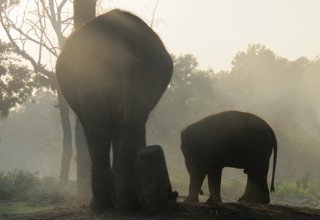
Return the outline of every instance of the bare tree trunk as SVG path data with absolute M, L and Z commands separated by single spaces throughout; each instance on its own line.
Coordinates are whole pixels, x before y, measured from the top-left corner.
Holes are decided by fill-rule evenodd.
M 60 117 L 62 126 L 63 134 L 63 149 L 61 162 L 60 179 L 60 183 L 63 187 L 64 186 L 68 183 L 69 177 L 70 164 L 72 155 L 72 134 L 69 117 L 69 106 L 62 95 L 60 91 L 58 93 L 59 108 L 60 112 Z
M 98 0 L 74 0 L 73 4 L 74 10 L 74 18 L 73 16 L 74 22 L 74 29 L 76 30 L 86 23 L 88 22 L 95 17 L 96 11 L 96 1 Z
M 57 47 L 62 48 L 65 41 L 64 33 L 68 28 L 70 24 L 70 18 L 64 20 L 63 9 L 67 4 L 67 0 L 58 1 L 34 0 L 35 10 L 28 10 L 25 7 L 24 15 L 22 20 L 21 25 L 16 25 L 17 21 L 11 20 L 9 14 L 14 11 L 6 4 L 0 8 L 0 23 L 14 48 L 15 52 L 19 54 L 31 63 L 36 73 L 40 76 L 44 76 L 44 79 L 50 81 L 52 88 L 58 87 L 56 82 L 52 76 L 53 72 L 47 70 L 41 62 L 42 52 L 45 48 L 51 55 L 56 57 L 58 53 Z M 63 133 L 63 148 L 60 173 L 60 182 L 62 186 L 68 183 L 70 166 L 72 154 L 72 133 L 69 114 L 70 108 L 58 88 L 58 104 Z M 83 18 L 94 17 L 96 0 L 75 0 L 74 3 L 77 9 L 76 17 L 78 18 L 85 17 Z M 24 50 L 25 45 L 30 45 L 25 42 L 37 44 L 39 49 L 37 59 Z M 55 45 L 55 40 L 51 39 L 51 32 L 48 36 L 46 33 L 48 23 L 51 25 L 57 38 L 58 45 Z M 25 15 L 32 11 L 33 16 L 38 16 L 38 21 L 29 22 Z M 13 37 L 10 30 L 20 33 L 19 37 Z M 18 6 L 20 1 L 12 2 L 12 6 Z M 17 18 L 19 17 L 19 13 L 15 11 Z M 33 37 L 29 36 L 33 32 Z M 83 19 L 79 21 L 83 23 Z M 28 30 L 24 30 L 26 26 Z M 33 29 L 37 30 L 35 33 Z M 49 27 L 48 30 L 52 31 Z M 34 56 L 34 50 L 32 54 Z
M 62 187 L 66 185 L 69 181 L 70 163 L 71 165 L 72 151 L 73 151 L 72 146 L 72 132 L 70 122 L 70 109 L 69 105 L 66 101 L 61 92 L 59 88 L 57 88 L 58 100 L 58 105 L 60 113 L 60 118 L 62 127 L 63 135 L 63 147 L 61 163 L 60 176 L 60 184 Z M 59 44 L 59 46 L 61 49 L 66 39 L 61 33 L 60 31 L 56 31 Z M 57 22 L 52 22 L 53 28 L 56 30 L 60 30 L 61 28 Z M 52 5 L 49 6 L 52 7 Z
M 76 119 L 75 132 L 75 143 L 77 154 L 76 160 L 77 168 L 77 200 L 79 204 L 88 204 L 90 201 L 92 196 L 91 185 L 91 161 L 89 155 L 87 144 L 83 129 L 80 123 L 79 119 Z
M 91 162 L 88 151 L 87 143 L 85 138 L 83 129 L 80 122 L 78 118 L 76 119 L 75 134 L 75 142 L 77 153 L 77 197 L 78 203 L 87 204 L 91 199 L 92 194 L 91 187 Z M 96 0 L 74 0 L 73 7 L 74 5 L 74 29 L 75 31 L 95 17 L 96 10 Z

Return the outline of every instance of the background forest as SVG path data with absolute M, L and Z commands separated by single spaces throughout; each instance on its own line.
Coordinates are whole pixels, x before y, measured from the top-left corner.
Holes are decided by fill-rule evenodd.
M 320 192 L 320 170 L 318 162 L 320 157 L 318 134 L 320 130 L 320 123 L 319 119 L 320 107 L 317 101 L 317 97 L 320 80 L 320 59 L 310 60 L 303 57 L 293 61 L 276 55 L 269 49 L 262 45 L 248 45 L 248 50 L 239 52 L 232 61 L 232 69 L 228 71 L 215 72 L 211 69 L 201 69 L 198 65 L 197 58 L 190 54 L 177 56 L 173 55 L 174 63 L 174 74 L 168 89 L 158 105 L 149 117 L 147 132 L 148 145 L 159 144 L 164 148 L 171 181 L 183 196 L 187 191 L 188 177 L 180 148 L 180 131 L 189 124 L 211 114 L 230 109 L 234 109 L 251 112 L 265 119 L 274 129 L 277 137 L 279 149 L 276 174 L 277 193 L 273 196 L 285 199 L 291 204 L 302 202 L 307 205 L 316 206 Z M 0 149 L 0 166 L 4 172 L 22 168 L 37 178 L 44 177 L 58 177 L 61 157 L 61 144 L 62 134 L 59 123 L 59 112 L 56 106 L 56 96 L 50 92 L 41 91 L 28 98 L 25 104 L 13 111 L 0 125 L 1 142 Z M 223 184 L 225 199 L 233 199 L 242 192 L 245 181 L 245 176 L 240 170 L 226 169 L 223 175 Z M 308 176 L 308 186 L 299 188 L 295 182 Z M 76 179 L 75 157 L 71 165 L 71 179 Z M 13 180 L 19 172 L 15 171 L 10 174 Z M 2 177 L 7 175 L 3 172 Z

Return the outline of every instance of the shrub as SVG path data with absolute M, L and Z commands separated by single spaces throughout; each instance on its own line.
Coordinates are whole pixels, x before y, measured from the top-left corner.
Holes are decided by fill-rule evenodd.
M 0 171 L 0 200 L 8 200 L 13 198 L 15 194 L 16 194 L 15 189 L 12 178 L 9 177 L 12 177 L 7 175 L 2 171 Z
M 16 190 L 18 194 L 23 194 L 30 190 L 31 190 L 40 186 L 40 182 L 41 184 L 39 177 L 36 176 L 36 174 L 21 170 L 15 170 L 13 171 L 8 173 L 7 175 L 11 176 L 12 179 L 14 183 L 15 190 Z
M 311 194 L 319 199 L 320 199 L 320 179 L 318 179 L 310 183 L 309 188 L 309 190 L 310 194 Z
M 310 197 L 309 191 L 306 189 L 298 188 L 296 184 L 297 183 L 286 181 L 283 182 L 276 186 L 276 190 L 274 194 L 273 193 L 274 197 L 283 198 L 285 198 L 291 200 L 298 200 L 309 199 Z
M 68 185 L 64 187 L 61 187 L 57 178 L 51 177 L 47 177 L 40 179 L 37 175 L 37 173 L 32 173 L 27 171 L 19 170 L 14 170 L 6 173 L 0 170 L 0 200 L 14 200 L 35 202 L 48 203 L 61 203 L 70 202 L 74 200 L 75 194 L 75 184 L 76 183 L 72 182 Z

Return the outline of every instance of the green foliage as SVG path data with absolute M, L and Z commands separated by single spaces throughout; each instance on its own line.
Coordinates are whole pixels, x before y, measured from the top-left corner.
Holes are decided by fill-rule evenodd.
M 59 182 L 57 178 L 50 177 L 46 177 L 41 179 L 36 174 L 21 170 L 15 170 L 5 173 L 2 170 L 0 173 L 0 200 L 16 200 L 28 202 L 39 203 L 53 204 L 54 203 L 63 203 L 72 201 L 74 199 L 75 191 L 75 183 L 71 183 L 70 185 L 63 188 L 59 185 Z
M 0 41 L 0 118 L 4 118 L 8 116 L 11 110 L 19 106 L 24 103 L 31 94 L 36 85 L 33 79 L 33 75 L 31 71 L 25 66 L 21 65 L 18 57 L 10 57 L 12 54 L 12 49 L 10 45 Z
M 298 187 L 297 187 L 296 183 L 289 181 L 284 181 L 277 185 L 275 193 L 271 193 L 271 202 L 274 204 L 280 204 L 298 206 L 302 206 L 314 208 L 319 208 L 320 196 L 319 198 L 320 181 L 318 180 L 313 180 L 306 189 Z
M 5 174 L 2 170 L 0 173 L 0 200 L 5 200 L 12 199 L 20 195 L 23 195 L 29 191 L 33 189 L 38 187 L 40 184 L 40 180 L 33 174 L 32 173 L 20 170 L 13 170 L 15 171 L 10 171 L 6 173 Z
M 310 197 L 308 189 L 298 188 L 296 183 L 288 181 L 285 181 L 278 185 L 277 184 L 276 190 L 274 194 L 275 197 L 280 198 L 284 198 L 290 200 L 298 200 L 307 199 Z
M 0 174 L 0 198 L 6 200 L 11 199 L 16 192 L 14 186 L 12 179 L 7 175 L 5 175 L 2 171 Z
M 320 199 L 320 179 L 318 179 L 310 183 L 309 188 L 309 192 L 316 197 Z

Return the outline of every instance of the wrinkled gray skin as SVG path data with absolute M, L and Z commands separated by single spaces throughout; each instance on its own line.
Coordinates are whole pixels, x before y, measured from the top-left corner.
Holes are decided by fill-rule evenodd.
M 269 160 L 274 148 L 274 155 L 271 191 L 274 191 L 274 176 L 276 164 L 277 150 L 277 144 L 275 134 L 269 125 L 263 120 L 253 114 L 235 111 L 226 111 L 206 118 L 187 127 L 181 134 L 181 148 L 185 159 L 185 163 L 190 176 L 189 194 L 184 202 L 198 202 L 198 197 L 204 178 L 208 175 L 208 181 L 210 196 L 207 202 L 212 203 L 221 202 L 220 190 L 222 169 L 226 167 L 242 168 L 248 176 L 247 185 L 244 194 L 239 200 L 239 202 L 267 204 L 270 202 L 268 185 L 267 184 L 267 177 L 269 166 Z
M 115 205 L 122 210 L 131 211 L 139 209 L 140 205 L 137 194 L 135 174 L 135 161 L 137 151 L 146 146 L 145 131 L 145 125 L 149 114 L 155 106 L 164 92 L 171 78 L 173 65 L 171 58 L 157 34 L 139 18 L 127 12 L 117 10 L 113 10 L 107 13 L 97 17 L 70 36 L 66 42 L 56 64 L 56 75 L 62 93 L 83 125 L 92 163 L 92 186 L 93 196 L 91 204 L 92 209 L 107 209 Z M 111 170 L 110 162 L 110 151 L 111 143 L 113 148 L 113 166 Z

